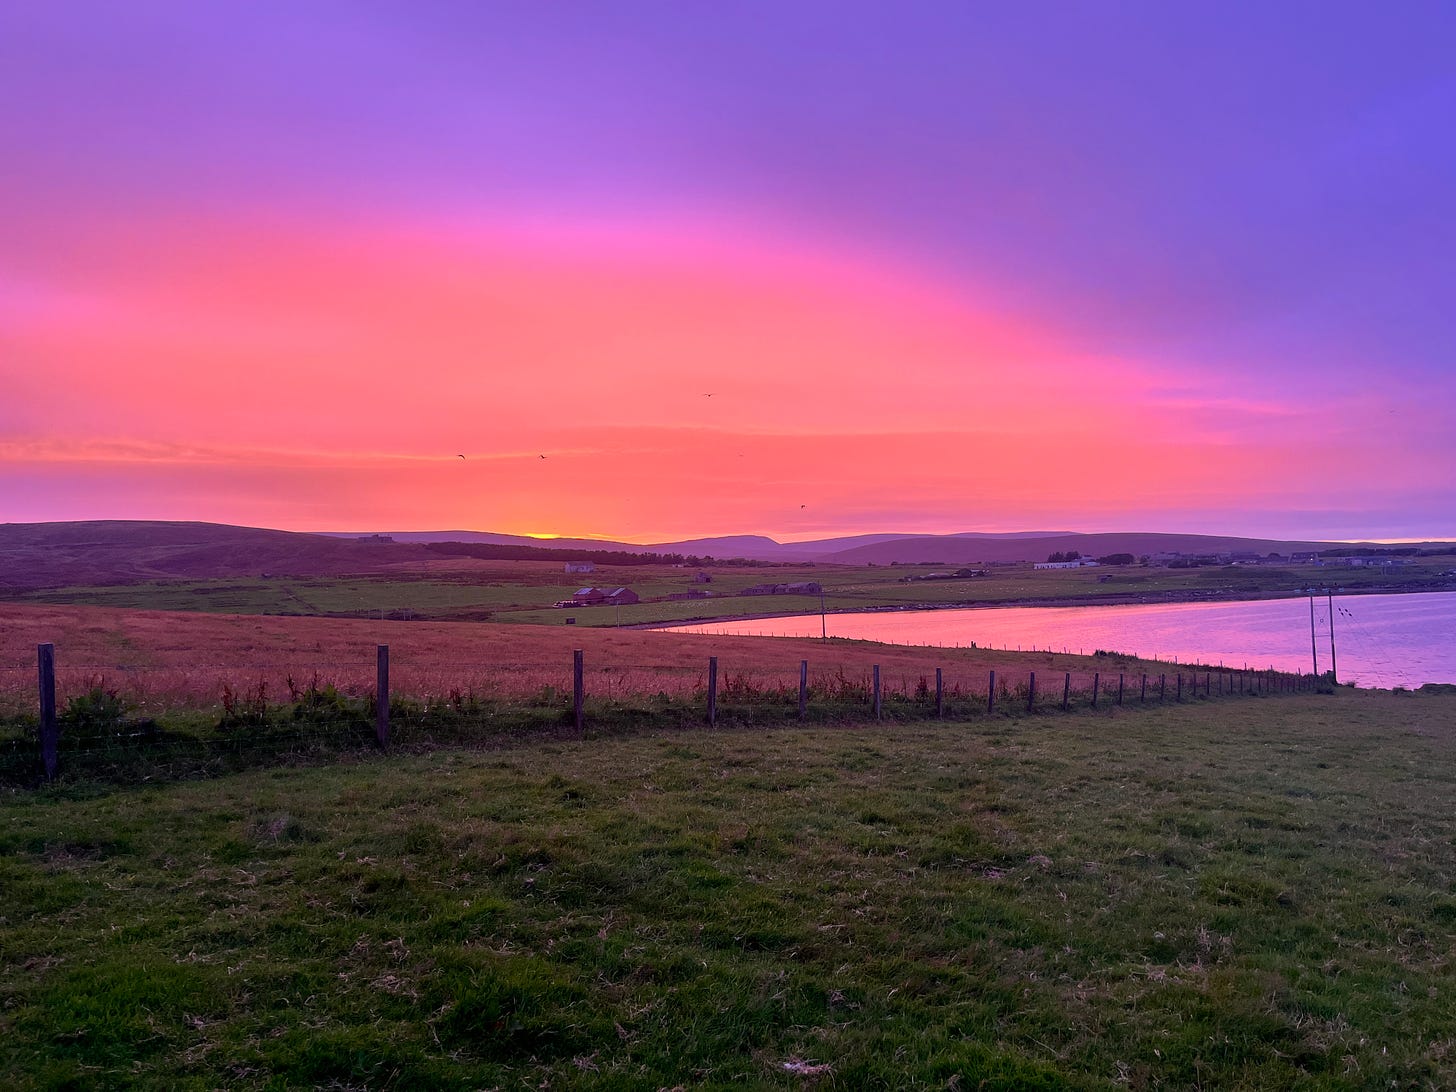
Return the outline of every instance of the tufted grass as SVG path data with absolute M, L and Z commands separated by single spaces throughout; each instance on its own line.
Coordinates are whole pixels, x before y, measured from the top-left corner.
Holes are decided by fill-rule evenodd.
M 0 1087 L 671 1088 L 1439 1088 L 1456 1086 L 1456 816 L 1456 695 L 1344 691 L 1331 695 L 1080 716 L 804 728 L 664 731 L 581 741 L 528 740 L 491 752 L 452 748 L 129 788 L 80 782 L 0 800 Z

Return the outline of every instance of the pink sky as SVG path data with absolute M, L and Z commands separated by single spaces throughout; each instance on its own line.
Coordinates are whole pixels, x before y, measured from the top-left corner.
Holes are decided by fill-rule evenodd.
M 580 16 L 537 26 L 530 14 L 317 17 L 266 3 L 241 22 L 176 5 L 167 16 L 25 12 L 0 38 L 0 99 L 48 106 L 0 113 L 11 168 L 0 174 L 0 521 L 112 518 L 195 519 L 302 529 L 475 529 L 652 540 L 755 531 L 787 539 L 876 531 L 1156 530 L 1338 538 L 1456 537 L 1450 319 L 1419 222 L 1450 189 L 1412 190 L 1426 94 L 1413 59 L 1367 87 L 1313 60 L 1306 79 L 1341 90 L 1335 99 L 1205 98 L 1223 63 L 1215 35 L 1184 88 L 1177 64 L 1138 54 L 1103 72 L 1093 39 L 1122 51 L 1126 36 L 1096 21 L 1055 43 L 998 24 L 953 37 L 925 14 L 863 28 L 845 13 L 840 67 L 722 23 L 700 56 L 702 27 L 659 14 L 626 39 Z M 1120 74 L 1150 64 L 1199 139 L 1177 140 Z M 1001 107 L 965 81 L 988 64 L 1022 94 Z M 1000 33 L 1019 50 L 966 65 L 967 44 Z M 1373 148 L 1388 167 L 1378 180 L 1359 174 Z M 1370 103 L 1358 124 L 1333 109 Z

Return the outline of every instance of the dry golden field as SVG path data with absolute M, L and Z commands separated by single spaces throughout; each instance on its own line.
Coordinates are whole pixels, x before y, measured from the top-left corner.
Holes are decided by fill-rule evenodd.
M 797 687 L 800 660 L 808 660 L 812 686 L 865 682 L 879 663 L 887 692 L 912 691 L 942 667 L 947 690 L 985 694 L 989 671 L 1013 687 L 1035 670 L 1040 692 L 1055 700 L 1066 672 L 1073 673 L 1073 689 L 1090 689 L 1094 670 L 1102 673 L 1104 687 L 1125 671 L 1132 688 L 1139 673 L 1177 670 L 1132 658 L 909 647 L 856 641 L 718 636 L 655 631 L 162 612 L 93 607 L 7 604 L 0 616 L 0 709 L 17 713 L 35 708 L 37 644 L 54 643 L 59 701 L 97 685 L 118 690 L 143 710 L 210 707 L 220 702 L 224 688 L 286 701 L 291 681 L 298 688 L 316 680 L 351 695 L 369 694 L 375 683 L 376 645 L 390 646 L 392 692 L 417 697 L 445 696 L 454 691 L 492 697 L 526 697 L 548 688 L 570 691 L 573 648 L 584 650 L 588 692 L 597 696 L 691 693 L 705 684 L 709 656 L 719 657 L 720 685 L 742 684 L 758 689 Z

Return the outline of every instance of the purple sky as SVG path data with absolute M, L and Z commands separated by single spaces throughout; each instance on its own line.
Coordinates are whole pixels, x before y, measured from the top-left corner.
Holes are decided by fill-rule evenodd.
M 32 327 L 57 315 L 126 311 L 139 326 L 151 321 L 124 292 L 137 270 L 174 279 L 242 232 L 295 234 L 300 223 L 368 237 L 375 252 L 421 232 L 459 241 L 519 232 L 528 249 L 611 270 L 696 255 L 693 269 L 717 276 L 721 240 L 745 239 L 741 265 L 797 278 L 809 267 L 882 271 L 887 282 L 928 286 L 983 327 L 1034 333 L 1039 358 L 1109 377 L 1092 408 L 1127 399 L 1150 421 L 1187 420 L 1202 436 L 1269 449 L 1271 477 L 1293 471 L 1279 451 L 1330 456 L 1301 463 L 1302 491 L 1267 491 L 1251 476 L 1248 505 L 1166 484 L 1141 506 L 1100 511 L 1082 495 L 1024 517 L 1037 524 L 1243 531 L 1338 537 L 1456 537 L 1456 472 L 1456 421 L 1456 4 L 757 3 L 136 3 L 7 4 L 0 21 L 0 377 L 12 390 L 0 403 L 0 489 L 13 491 L 0 519 L 88 518 L 95 498 L 84 484 L 116 468 L 75 459 L 64 474 L 37 449 L 79 441 L 64 411 L 24 375 L 85 355 L 100 368 L 137 367 L 111 325 L 66 344 L 32 340 Z M 694 513 L 658 520 L 664 531 L 898 530 L 906 515 L 890 495 L 812 528 L 744 507 L 754 526 L 709 527 Z M 191 494 L 150 479 L 132 514 L 184 516 Z M 154 426 L 100 435 L 92 438 L 135 443 L 192 442 Z M 622 534 L 624 526 L 523 526 L 540 517 L 521 510 L 507 529 Z M 973 529 L 982 524 L 951 505 L 924 529 Z M 398 524 L 387 511 L 338 513 L 337 523 Z M 748 436 L 762 425 L 747 408 L 724 426 Z M 882 370 L 916 382 L 916 365 L 886 357 Z M 227 364 L 195 355 L 195 368 L 244 367 L 228 345 Z M 1386 468 L 1381 483 L 1350 476 L 1373 461 Z M 1172 457 L 1169 462 L 1218 475 L 1219 464 Z M 453 522 L 492 525 L 485 512 L 461 512 Z M 836 362 L 816 359 L 805 368 L 832 378 Z M 943 362 L 925 365 L 924 383 L 942 382 Z M 665 407 L 653 424 L 680 424 Z

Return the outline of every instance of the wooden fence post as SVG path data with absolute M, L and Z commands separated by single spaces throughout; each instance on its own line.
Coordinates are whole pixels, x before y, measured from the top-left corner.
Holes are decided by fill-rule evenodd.
M 38 678 L 40 725 L 40 746 L 43 765 L 47 780 L 54 780 L 58 764 L 58 730 L 55 695 L 54 648 L 53 643 L 42 643 L 37 645 L 38 659 Z
M 1159 679 L 1159 695 L 1158 699 L 1161 704 L 1165 699 L 1165 694 L 1166 674 L 1160 674 Z
M 1029 713 L 1034 711 L 1035 693 L 1035 673 L 1034 671 L 1029 674 L 1027 711 Z
M 716 656 L 709 658 L 708 677 L 707 718 L 709 727 L 714 727 L 716 723 L 717 700 L 718 661 Z
M 1176 690 L 1176 701 L 1181 703 L 1183 699 L 1183 680 L 1181 672 L 1177 673 Z
M 1141 685 L 1140 702 L 1145 703 L 1146 699 L 1147 678 L 1147 674 L 1144 672 L 1141 677 Z
M 943 669 L 937 666 L 936 671 L 936 688 L 935 692 L 936 708 L 936 716 L 938 719 L 943 718 L 944 714 L 943 683 Z
M 584 665 L 583 650 L 575 649 L 573 655 L 573 699 L 574 721 L 577 732 L 584 734 Z
M 376 680 L 376 737 L 379 747 L 386 747 L 389 741 L 390 729 L 389 709 L 390 701 L 389 660 L 389 645 L 377 645 Z
M 880 721 L 882 714 L 881 680 L 880 669 L 880 665 L 876 664 L 873 667 L 873 707 L 875 719 Z
M 1070 672 L 1065 672 L 1064 685 L 1064 691 L 1060 709 L 1065 712 L 1068 708 L 1070 689 Z
M 987 711 L 988 715 L 994 712 L 995 689 L 996 675 L 995 671 L 991 670 L 989 674 L 988 697 Z
M 1116 704 L 1120 707 L 1123 705 L 1124 693 L 1124 677 L 1123 673 L 1119 673 L 1118 689 L 1117 694 L 1117 700 Z
M 799 694 L 798 716 L 801 721 L 807 718 L 807 694 L 808 660 L 802 660 L 800 667 Z
M 1092 691 L 1092 708 L 1096 709 L 1098 702 L 1100 683 L 1100 672 L 1094 672 L 1094 683 Z

